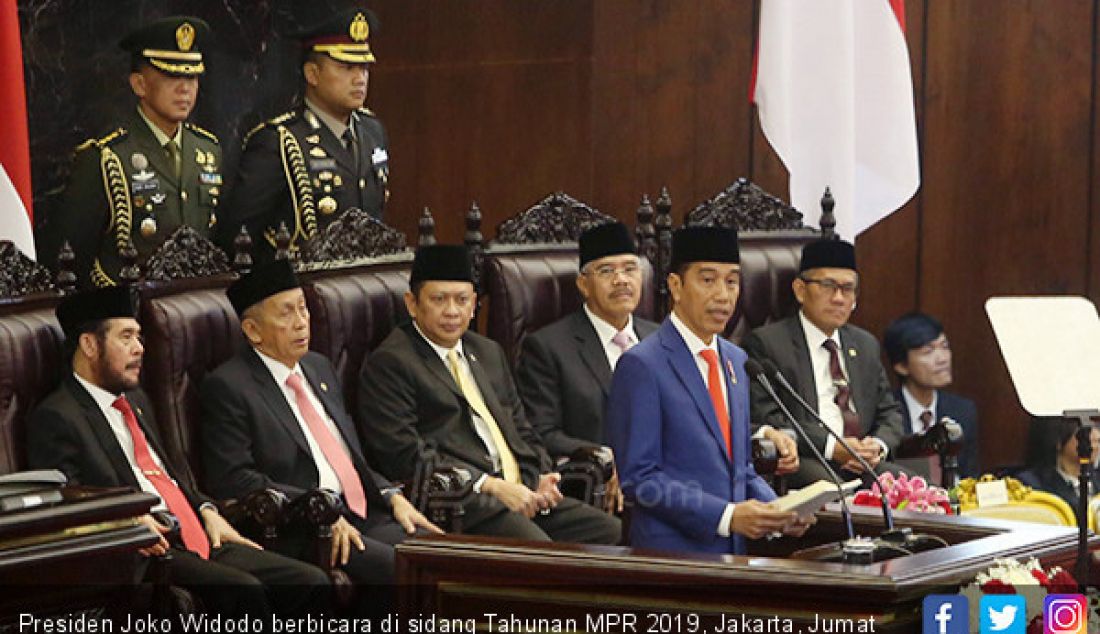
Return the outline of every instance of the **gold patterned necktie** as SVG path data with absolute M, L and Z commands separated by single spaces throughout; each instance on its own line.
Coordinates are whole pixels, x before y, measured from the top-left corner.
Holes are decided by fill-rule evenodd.
M 521 483 L 520 474 L 518 464 L 503 435 L 497 423 L 487 407 L 478 389 L 466 379 L 459 363 L 456 349 L 452 348 L 447 355 L 450 371 L 461 392 L 473 410 L 485 423 L 500 457 L 502 474 L 505 480 L 511 483 L 517 484 Z

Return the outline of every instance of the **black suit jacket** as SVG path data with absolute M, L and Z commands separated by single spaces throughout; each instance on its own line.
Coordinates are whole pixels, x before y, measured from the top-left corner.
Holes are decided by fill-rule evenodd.
M 891 451 L 897 447 L 903 435 L 902 416 L 880 359 L 880 349 L 877 340 L 868 332 L 852 325 L 844 325 L 839 330 L 841 349 L 849 379 L 853 402 L 865 435 L 872 435 L 884 441 Z M 744 340 L 742 345 L 752 359 L 770 359 L 788 379 L 799 394 L 812 408 L 818 409 L 817 391 L 814 379 L 811 358 L 798 314 L 754 330 Z M 789 427 L 779 408 L 755 380 L 751 388 L 751 416 L 754 427 L 767 424 L 777 428 Z M 784 403 L 805 428 L 807 435 L 819 450 L 823 452 L 827 435 L 791 397 L 779 391 Z M 807 448 L 803 447 L 800 455 L 810 455 Z
M 258 355 L 251 347 L 246 347 L 206 377 L 201 388 L 203 404 L 202 451 L 204 467 L 212 490 L 216 495 L 227 497 L 241 496 L 255 490 L 270 487 L 281 490 L 292 499 L 319 485 L 319 475 L 304 434 L 288 403 L 284 393 Z M 378 508 L 383 516 L 389 516 L 389 505 L 383 500 L 380 489 L 389 486 L 389 482 L 370 468 L 362 452 L 362 447 L 353 422 L 347 411 L 335 370 L 329 361 L 320 354 L 309 352 L 299 363 L 305 378 L 340 431 L 361 481 L 368 500 L 368 515 Z
M 605 445 L 604 414 L 612 373 L 604 348 L 592 323 L 583 308 L 545 327 L 525 338 L 517 370 L 516 382 L 528 419 L 553 457 L 568 456 L 579 448 Z M 636 317 L 633 322 L 635 333 L 639 341 L 657 330 L 658 324 Z
M 1025 485 L 1059 496 L 1075 510 L 1078 504 L 1077 489 L 1065 480 L 1057 470 L 1055 466 L 1042 466 L 1028 469 L 1018 474 L 1017 478 Z M 1089 492 L 1094 496 L 1100 489 L 1100 472 L 1094 470 Z
M 976 477 L 980 476 L 978 458 L 978 417 L 975 402 L 950 392 L 939 390 L 933 420 L 938 421 L 945 416 L 954 419 L 963 430 L 963 444 L 958 457 L 960 477 Z M 900 389 L 895 392 L 895 398 L 899 404 L 903 419 L 904 435 L 911 435 L 918 431 L 909 415 L 909 410 Z M 927 459 L 898 461 L 901 465 L 927 476 Z
M 491 457 L 473 425 L 470 407 L 448 369 L 432 347 L 409 322 L 394 330 L 365 362 L 361 370 L 359 389 L 360 423 L 369 453 L 384 475 L 406 481 L 426 464 L 461 467 L 469 470 L 475 481 L 482 475 L 493 471 Z M 484 400 L 518 462 L 524 484 L 535 491 L 540 475 L 551 471 L 552 464 L 540 440 L 526 419 L 503 349 L 495 341 L 468 331 L 462 338 L 463 349 Z
M 28 463 L 31 468 L 55 468 L 64 472 L 72 483 L 91 486 L 140 488 L 138 482 L 118 440 L 91 394 L 69 373 L 57 388 L 35 409 L 29 420 L 27 441 Z M 185 462 L 172 460 L 160 441 L 149 400 L 141 389 L 125 392 L 149 445 L 163 463 L 169 477 L 173 478 L 197 513 L 200 505 L 214 500 L 197 490 L 193 474 Z

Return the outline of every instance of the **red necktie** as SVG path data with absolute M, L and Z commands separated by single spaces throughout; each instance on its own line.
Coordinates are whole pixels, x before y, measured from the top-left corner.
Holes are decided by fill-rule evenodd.
M 859 438 L 863 436 L 858 414 L 851 407 L 851 393 L 850 386 L 840 366 L 838 347 L 835 341 L 827 338 L 823 344 L 830 354 L 829 365 L 830 375 L 838 392 L 834 400 L 841 412 L 843 421 L 843 436 Z
M 933 484 L 942 485 L 942 468 L 940 458 L 938 453 L 928 457 L 929 473 L 929 481 Z M 925 410 L 920 415 L 920 420 L 923 425 L 921 433 L 926 433 L 933 424 L 933 415 L 931 411 Z
M 153 459 L 145 436 L 125 395 L 118 397 L 111 406 L 120 412 L 131 436 L 135 460 L 138 467 L 154 487 L 170 512 L 176 517 L 179 524 L 181 537 L 185 547 L 204 559 L 208 559 L 210 548 L 207 536 L 196 514 L 180 489 L 165 472 L 161 470 Z
M 367 517 L 367 506 L 365 494 L 357 472 L 348 454 L 340 445 L 310 401 L 308 397 L 300 375 L 293 373 L 287 379 L 286 384 L 295 394 L 296 402 L 310 432 L 320 448 L 324 457 L 333 469 L 343 489 L 344 497 L 350 510 L 362 518 Z
M 713 349 L 703 349 L 700 353 L 708 365 L 708 390 L 722 433 L 728 453 L 732 459 L 732 450 L 730 421 L 727 400 L 723 397 L 722 386 L 722 378 L 718 355 Z

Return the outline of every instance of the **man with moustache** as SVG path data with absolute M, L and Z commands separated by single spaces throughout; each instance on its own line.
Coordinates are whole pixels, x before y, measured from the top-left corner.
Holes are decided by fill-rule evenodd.
M 620 521 L 575 499 L 564 498 L 557 487 L 560 477 L 537 435 L 528 422 L 512 378 L 510 365 L 499 344 L 468 330 L 476 302 L 470 254 L 463 245 L 436 245 L 419 248 L 415 256 L 405 306 L 413 321 L 395 329 L 363 364 L 360 375 L 360 421 L 370 454 L 386 476 L 409 481 L 424 466 L 451 466 L 468 471 L 473 480 L 473 495 L 463 502 L 465 532 L 530 540 L 614 544 L 620 540 Z
M 901 414 L 880 359 L 879 344 L 871 333 L 847 323 L 856 304 L 859 281 L 853 244 L 836 239 L 821 239 L 803 247 L 798 275 L 791 286 L 801 307 L 798 314 L 754 330 L 742 341 L 745 349 L 755 360 L 771 360 L 792 384 L 802 398 L 878 472 L 900 472 L 903 468 L 886 460 L 903 435 Z M 845 479 L 863 472 L 863 467 L 842 445 L 820 428 L 793 398 L 780 391 L 785 406 L 801 421 L 812 443 Z M 761 386 L 752 385 L 752 417 L 754 424 L 782 428 L 788 426 L 778 406 Z M 812 458 L 808 447 L 799 447 L 804 459 L 798 472 L 790 476 L 791 486 L 798 487 L 831 477 L 822 463 Z
M 610 444 L 616 452 L 623 492 L 631 503 L 630 545 L 671 551 L 744 554 L 746 538 L 756 539 L 777 531 L 800 536 L 812 522 L 768 505 L 777 495 L 753 469 L 750 441 L 748 378 L 744 371 L 745 352 L 720 336 L 732 315 L 740 290 L 740 265 L 736 230 L 717 227 L 686 227 L 675 232 L 668 285 L 674 309 L 654 336 L 647 338 L 621 357 L 613 377 L 607 411 L 607 431 Z
M 642 270 L 633 239 L 624 223 L 614 222 L 589 229 L 579 237 L 579 270 L 575 283 L 584 300 L 582 308 L 524 338 L 516 376 L 516 384 L 529 420 L 554 460 L 561 463 L 581 448 L 604 452 L 613 460 L 613 455 L 604 438 L 604 407 L 614 367 L 623 353 L 657 328 L 657 324 L 632 316 L 641 298 Z M 608 483 L 607 507 L 609 511 L 621 510 L 622 502 L 617 476 Z
M 304 293 L 289 261 L 278 260 L 255 268 L 230 286 L 226 293 L 239 317 L 248 345 L 209 375 L 202 384 L 203 410 L 202 449 L 205 469 L 214 494 L 235 498 L 257 489 L 276 488 L 292 499 L 320 486 L 341 496 L 345 508 L 333 527 L 331 562 L 346 571 L 353 581 L 362 584 L 392 584 L 395 577 L 395 558 L 393 546 L 419 530 L 441 534 L 401 493 L 399 488 L 373 470 L 362 453 L 359 435 L 346 409 L 336 372 L 329 359 L 309 350 L 310 324 Z M 288 530 L 272 547 L 282 553 L 300 559 L 312 558 L 312 535 Z M 390 599 L 374 594 L 375 608 L 389 605 Z
M 236 184 L 230 194 L 226 221 L 219 241 L 228 248 L 243 224 L 250 232 L 254 246 L 254 257 L 261 261 L 274 257 L 278 226 L 284 222 L 291 236 L 290 248 L 297 251 L 305 241 L 315 237 L 350 208 L 358 208 L 380 220 L 388 197 L 389 162 L 386 132 L 380 120 L 364 105 L 368 90 L 369 66 L 376 59 L 368 43 L 369 34 L 379 27 L 374 13 L 354 4 L 332 14 L 320 3 L 309 6 L 311 11 L 327 11 L 311 17 L 313 22 L 295 35 L 301 40 L 304 56 L 301 68 L 306 87 L 303 104 L 258 126 L 246 136 Z
M 953 382 L 952 350 L 942 324 L 932 316 L 916 311 L 895 319 L 884 332 L 883 348 L 901 385 L 894 395 L 901 406 L 904 434 L 921 434 L 944 417 L 951 418 L 959 425 L 963 433 L 962 448 L 958 456 L 958 473 L 960 477 L 976 477 L 981 474 L 978 465 L 978 417 L 975 402 L 944 389 Z M 899 460 L 899 464 L 940 484 L 941 472 L 938 457 Z
M 49 212 L 37 238 L 44 261 L 53 266 L 64 241 L 68 241 L 76 257 L 74 269 L 81 287 L 118 285 L 122 263 L 120 252 L 132 243 L 141 264 L 180 226 L 187 225 L 206 238 L 213 236 L 222 184 L 221 151 L 216 136 L 187 121 L 196 104 L 200 76 L 205 70 L 203 51 L 211 34 L 206 22 L 188 15 L 161 19 L 129 34 L 119 45 L 131 54 L 130 88 L 138 98 L 137 108 L 112 132 L 98 139 L 90 139 L 78 147 L 68 185 L 55 208 Z
M 328 597 L 328 578 L 321 569 L 266 551 L 239 534 L 219 513 L 211 498 L 196 489 L 194 478 L 186 463 L 172 464 L 159 439 L 152 409 L 138 382 L 144 352 L 134 293 L 127 287 L 114 287 L 73 295 L 60 304 L 56 313 L 64 334 L 73 372 L 32 413 L 28 427 L 28 462 L 32 468 L 55 468 L 63 471 L 72 483 L 91 486 L 138 488 L 161 498 L 151 514 L 140 518 L 160 540 L 140 553 L 146 556 L 172 553 L 169 582 L 192 590 L 212 613 L 261 616 L 273 611 L 300 615 L 312 608 L 323 607 Z

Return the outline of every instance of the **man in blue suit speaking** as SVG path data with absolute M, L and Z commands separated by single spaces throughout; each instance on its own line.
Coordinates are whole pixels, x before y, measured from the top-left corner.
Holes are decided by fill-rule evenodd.
M 777 531 L 800 536 L 814 520 L 801 521 L 795 513 L 779 511 L 767 503 L 777 496 L 753 468 L 751 461 L 748 378 L 744 370 L 745 352 L 719 335 L 733 314 L 740 288 L 740 267 L 736 230 L 713 227 L 683 227 L 673 235 L 673 256 L 667 283 L 675 307 L 655 335 L 642 341 L 621 357 L 613 377 L 607 410 L 608 440 L 618 458 L 622 491 L 631 503 L 630 542 L 632 546 L 677 551 L 744 554 L 746 537 L 756 539 Z

